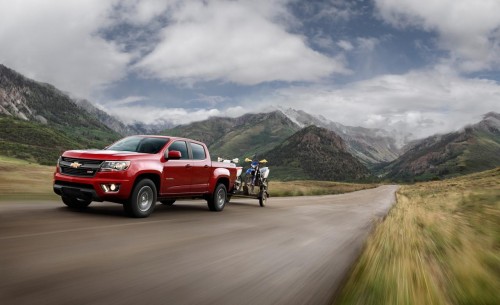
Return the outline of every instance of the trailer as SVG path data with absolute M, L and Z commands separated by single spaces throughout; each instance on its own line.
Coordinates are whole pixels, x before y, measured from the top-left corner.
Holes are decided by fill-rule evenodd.
M 261 160 L 253 160 L 246 157 L 245 162 L 250 162 L 250 167 L 245 172 L 245 176 L 242 178 L 243 167 L 239 166 L 237 168 L 237 177 L 234 188 L 227 196 L 234 197 L 245 198 L 258 199 L 260 207 L 265 207 L 269 197 L 268 186 L 268 180 L 270 169 L 266 166 L 262 166 L 269 162 L 265 159 Z M 231 159 L 233 160 L 218 158 L 218 162 L 233 163 L 238 163 L 239 159 Z

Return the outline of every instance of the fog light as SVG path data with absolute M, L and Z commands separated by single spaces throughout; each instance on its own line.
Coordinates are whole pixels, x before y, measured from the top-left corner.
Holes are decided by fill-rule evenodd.
M 102 190 L 106 193 L 115 192 L 115 193 L 119 191 L 120 185 L 121 184 L 101 184 L 101 186 Z

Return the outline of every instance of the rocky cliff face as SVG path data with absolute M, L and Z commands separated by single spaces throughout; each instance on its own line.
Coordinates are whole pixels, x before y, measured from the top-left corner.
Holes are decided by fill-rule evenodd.
M 15 117 L 27 121 L 33 120 L 45 124 L 49 121 L 42 115 L 43 111 L 42 107 L 38 107 L 32 101 L 37 98 L 37 94 L 43 94 L 44 89 L 56 89 L 49 86 L 51 85 L 36 83 L 27 79 L 20 74 L 0 64 L 0 114 Z M 35 84 L 43 90 L 33 90 L 33 85 Z M 58 95 L 62 93 L 57 92 Z
M 108 129 L 107 127 L 85 110 L 81 108 L 66 94 L 51 85 L 37 82 L 27 78 L 16 72 L 0 64 L 0 111 L 2 114 L 18 118 L 27 121 L 39 122 L 45 124 L 53 124 L 61 126 L 79 126 L 83 127 Z

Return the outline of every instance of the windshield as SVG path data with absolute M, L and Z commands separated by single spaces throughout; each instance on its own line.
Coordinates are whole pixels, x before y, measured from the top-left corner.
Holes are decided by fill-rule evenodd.
M 133 136 L 125 138 L 106 148 L 106 150 L 122 151 L 126 151 L 144 153 L 155 154 L 159 152 L 165 145 L 169 140 L 168 138 L 148 137 Z

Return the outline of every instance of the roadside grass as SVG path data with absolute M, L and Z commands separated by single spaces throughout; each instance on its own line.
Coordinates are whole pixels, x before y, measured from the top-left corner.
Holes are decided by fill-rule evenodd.
M 1 156 L 0 157 L 0 200 L 14 200 L 12 199 L 23 200 L 50 199 L 56 199 L 58 196 L 53 193 L 52 188 L 52 177 L 55 167 L 56 166 L 45 166 L 22 160 Z
M 310 196 L 323 195 L 338 194 L 350 192 L 377 187 L 377 184 L 371 184 L 347 183 L 328 181 L 312 181 L 308 180 L 298 181 L 275 181 L 271 180 L 269 183 L 269 190 L 271 198 L 274 197 L 297 196 Z
M 496 169 L 453 179 L 402 186 L 397 195 L 397 203 L 391 210 L 385 220 L 377 226 L 346 283 L 335 300 L 335 304 L 423 304 L 500 304 L 500 167 Z

